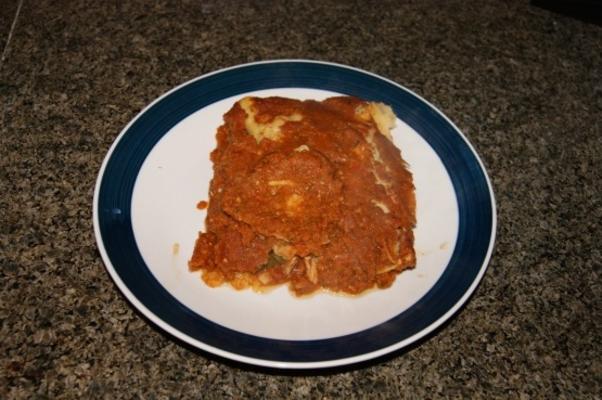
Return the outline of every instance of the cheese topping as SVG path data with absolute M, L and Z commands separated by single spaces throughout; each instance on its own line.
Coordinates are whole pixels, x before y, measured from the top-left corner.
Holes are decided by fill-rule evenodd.
M 294 182 L 290 180 L 271 180 L 267 182 L 269 186 L 294 186 Z
M 258 123 L 255 118 L 256 112 L 253 106 L 253 99 L 249 97 L 246 97 L 238 102 L 247 115 L 245 122 L 245 127 L 248 133 L 252 135 L 256 139 L 257 143 L 264 139 L 268 139 L 274 141 L 278 141 L 281 137 L 281 128 L 285 123 L 290 121 L 297 122 L 303 120 L 302 115 L 295 113 L 289 116 L 283 115 L 276 116 L 273 120 L 267 123 Z
M 390 211 L 386 204 L 385 204 L 382 202 L 375 200 L 370 201 L 377 207 L 383 211 L 383 213 L 388 214 Z
M 391 108 L 383 103 L 379 103 L 371 102 L 368 107 L 371 115 L 379 131 L 386 137 L 390 140 L 392 140 L 391 134 L 391 130 L 395 127 L 396 123 L 396 117 Z
M 309 147 L 308 146 L 304 144 L 305 145 L 301 145 L 294 149 L 295 152 L 298 152 L 309 151 Z
M 383 103 L 377 102 L 369 102 L 366 106 L 362 105 L 355 110 L 356 116 L 360 119 L 366 121 L 373 120 L 381 134 L 382 134 L 390 140 L 392 140 L 391 131 L 396 126 L 396 116 L 390 107 Z

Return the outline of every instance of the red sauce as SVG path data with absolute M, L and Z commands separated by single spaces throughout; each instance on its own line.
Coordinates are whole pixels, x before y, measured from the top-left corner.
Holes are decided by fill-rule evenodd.
M 295 294 L 304 295 L 322 288 L 337 292 L 356 294 L 373 287 L 388 288 L 402 270 L 414 267 L 413 230 L 415 223 L 415 198 L 411 174 L 405 167 L 399 150 L 380 132 L 372 119 L 359 118 L 357 109 L 368 105 L 363 100 L 350 97 L 337 97 L 318 102 L 273 97 L 253 100 L 254 118 L 257 123 L 267 124 L 282 116 L 301 115 L 296 120 L 291 118 L 280 126 L 280 137 L 276 140 L 265 138 L 259 141 L 249 133 L 245 124 L 247 114 L 238 102 L 224 116 L 224 124 L 217 130 L 217 146 L 211 155 L 214 166 L 214 176 L 211 183 L 205 233 L 200 233 L 189 265 L 191 270 L 203 270 L 203 280 L 212 287 L 227 282 L 236 288 L 253 287 L 257 289 L 287 282 Z

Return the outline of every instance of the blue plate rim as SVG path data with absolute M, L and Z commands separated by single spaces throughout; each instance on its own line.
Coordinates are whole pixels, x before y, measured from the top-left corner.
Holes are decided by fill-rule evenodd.
M 453 316 L 466 302 L 475 291 L 483 277 L 489 264 L 494 246 L 497 228 L 497 222 L 496 201 L 490 179 L 482 161 L 472 145 L 465 136 L 451 120 L 436 107 L 419 95 L 399 84 L 391 80 L 371 72 L 342 64 L 324 61 L 301 59 L 276 59 L 242 64 L 220 69 L 189 80 L 164 93 L 141 110 L 123 129 L 111 145 L 101 165 L 95 184 L 93 204 L 93 225 L 98 248 L 106 268 L 114 282 L 130 303 L 152 322 L 175 337 L 193 346 L 225 358 L 245 363 L 267 367 L 287 369 L 326 368 L 357 363 L 379 357 L 407 346 L 417 341 L 432 332 Z M 304 63 L 329 66 L 354 71 L 384 81 L 413 96 L 441 117 L 464 142 L 480 168 L 487 186 L 491 209 L 491 232 L 486 254 L 478 271 L 471 284 L 458 301 L 436 320 L 428 326 L 411 336 L 391 345 L 370 352 L 348 357 L 322 361 L 296 362 L 268 360 L 234 353 L 209 345 L 178 330 L 173 327 L 147 308 L 145 304 L 138 299 L 120 277 L 112 263 L 105 247 L 100 228 L 99 210 L 98 206 L 102 180 L 107 166 L 115 149 L 136 121 L 164 98 L 193 83 L 221 73 L 236 69 L 257 65 L 270 64 L 275 63 Z

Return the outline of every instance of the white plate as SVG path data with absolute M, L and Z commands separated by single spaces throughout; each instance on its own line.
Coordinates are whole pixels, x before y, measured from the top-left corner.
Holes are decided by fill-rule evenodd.
M 98 244 L 108 270 L 122 292 L 149 319 L 173 335 L 201 349 L 238 361 L 278 368 L 311 368 L 337 366 L 370 359 L 403 347 L 430 332 L 451 316 L 467 299 L 484 273 L 493 245 L 495 230 L 495 208 L 490 184 L 480 161 L 471 146 L 451 122 L 421 98 L 394 83 L 368 73 L 339 65 L 306 61 L 275 61 L 238 66 L 195 79 L 163 95 L 138 115 L 124 130 L 109 151 L 98 178 L 94 202 L 94 223 Z M 261 295 L 252 291 L 235 291 L 229 287 L 209 288 L 186 266 L 199 230 L 204 229 L 205 212 L 195 208 L 199 200 L 206 199 L 212 168 L 208 153 L 215 147 L 215 133 L 224 113 L 240 98 L 247 95 L 264 96 L 275 95 L 303 99 L 320 99 L 346 93 L 392 105 L 399 118 L 392 137 L 413 172 L 417 201 L 417 225 L 415 230 L 417 267 L 399 275 L 391 289 L 371 291 L 355 298 L 324 293 L 301 299 L 292 296 L 285 287 Z

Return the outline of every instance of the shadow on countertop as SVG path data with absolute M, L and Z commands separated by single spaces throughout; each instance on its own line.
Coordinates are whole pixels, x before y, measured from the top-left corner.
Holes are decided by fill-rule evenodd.
M 602 26 L 602 1 L 598 0 L 532 0 L 530 5 L 537 7 L 559 14 L 574 18 L 586 22 Z

